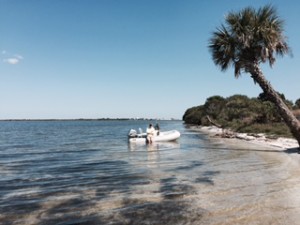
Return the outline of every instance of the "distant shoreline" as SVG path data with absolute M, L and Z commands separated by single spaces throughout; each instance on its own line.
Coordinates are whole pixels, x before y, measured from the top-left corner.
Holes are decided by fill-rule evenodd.
M 125 121 L 129 120 L 140 121 L 154 121 L 152 120 L 159 121 L 183 121 L 179 119 L 163 119 L 139 118 L 105 118 L 91 119 L 83 118 L 79 118 L 77 119 L 0 119 L 0 122 L 4 122 L 25 121 L 25 122 L 28 121 Z

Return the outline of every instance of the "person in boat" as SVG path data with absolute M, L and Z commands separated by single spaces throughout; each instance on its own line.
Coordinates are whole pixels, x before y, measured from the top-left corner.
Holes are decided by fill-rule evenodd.
M 155 133 L 155 130 L 153 126 L 151 125 L 153 124 L 149 124 L 149 125 L 146 131 L 147 135 L 147 143 L 150 143 L 151 145 L 153 137 Z
M 158 123 L 156 123 L 155 128 L 156 132 L 157 130 L 157 135 L 159 135 L 160 131 L 160 127 Z

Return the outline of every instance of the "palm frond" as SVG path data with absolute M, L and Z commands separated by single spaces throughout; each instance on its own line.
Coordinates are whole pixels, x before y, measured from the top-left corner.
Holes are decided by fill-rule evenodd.
M 220 66 L 222 71 L 226 70 L 230 65 L 234 65 L 235 77 L 239 77 L 242 71 L 249 71 L 249 66 L 252 63 L 269 62 L 270 67 L 275 63 L 275 55 L 282 56 L 290 52 L 285 36 L 283 34 L 283 30 L 284 22 L 279 17 L 275 8 L 271 5 L 267 5 L 257 10 L 251 7 L 248 7 L 238 12 L 231 12 L 226 16 L 225 21 L 213 34 L 210 40 L 209 48 L 212 54 L 213 59 L 216 65 Z
M 222 25 L 221 27 L 217 28 L 217 31 L 213 33 L 213 37 L 210 39 L 210 43 L 209 48 L 212 53 L 214 62 L 216 65 L 220 66 L 222 71 L 224 71 L 229 67 L 232 62 L 234 56 L 235 46 L 234 40 L 231 38 L 230 34 L 226 28 L 226 27 Z

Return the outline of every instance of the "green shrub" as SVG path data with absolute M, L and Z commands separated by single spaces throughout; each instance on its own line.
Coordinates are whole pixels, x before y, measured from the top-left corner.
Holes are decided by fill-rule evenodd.
M 183 117 L 184 122 L 187 124 L 194 124 L 206 126 L 211 125 L 210 121 L 207 118 L 207 116 L 217 124 L 218 124 L 225 128 L 230 128 L 230 129 L 238 132 L 253 133 L 265 133 L 270 135 L 292 137 L 288 128 L 283 122 L 275 107 L 264 94 L 260 94 L 257 98 L 249 98 L 244 95 L 234 95 L 227 98 L 224 98 L 220 96 L 214 96 L 210 97 L 206 100 L 205 104 L 187 109 Z M 291 101 L 287 101 L 284 97 L 284 101 L 291 107 L 297 108 L 299 106 L 293 106 Z M 283 98 L 284 95 L 280 94 Z M 299 103 L 300 101 L 300 100 L 296 102 Z

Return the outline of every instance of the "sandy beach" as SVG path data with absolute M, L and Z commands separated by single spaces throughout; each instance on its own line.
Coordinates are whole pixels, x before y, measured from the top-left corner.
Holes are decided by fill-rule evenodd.
M 290 138 L 281 138 L 283 137 L 275 138 L 269 138 L 264 134 L 255 134 L 239 133 L 233 132 L 213 126 L 192 126 L 191 128 L 207 135 L 212 138 L 218 138 L 223 141 L 228 143 L 230 142 L 234 144 L 241 145 L 246 145 L 259 151 L 260 149 L 264 151 L 281 151 L 288 154 L 291 158 L 293 162 L 300 164 L 300 154 L 298 154 L 298 149 L 299 145 L 296 139 Z

